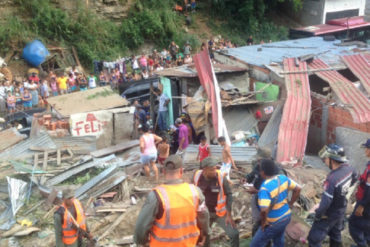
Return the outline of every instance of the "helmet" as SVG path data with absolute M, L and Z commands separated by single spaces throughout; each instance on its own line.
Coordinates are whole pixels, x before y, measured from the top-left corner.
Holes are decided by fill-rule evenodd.
M 320 150 L 319 155 L 320 159 L 329 158 L 338 162 L 341 163 L 347 162 L 347 159 L 345 155 L 344 149 L 342 146 L 334 144 L 328 144 L 330 145 L 326 145 Z

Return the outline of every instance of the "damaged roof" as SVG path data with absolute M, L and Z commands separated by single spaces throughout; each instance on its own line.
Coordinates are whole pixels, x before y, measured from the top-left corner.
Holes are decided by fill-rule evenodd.
M 349 110 L 355 123 L 363 123 L 370 122 L 370 102 L 366 96 L 357 88 L 353 85 L 354 84 L 338 72 L 333 70 L 331 71 L 325 71 L 315 72 L 315 74 L 328 83 L 335 93 L 340 100 L 344 107 Z M 330 67 L 326 63 L 319 59 L 316 59 L 308 65 L 312 69 L 326 69 Z
M 284 105 L 282 117 L 279 129 L 276 160 L 281 163 L 288 162 L 298 163 L 302 162 L 304 155 L 307 142 L 307 139 L 309 124 L 311 109 L 310 85 L 309 84 L 308 73 L 297 73 L 293 74 L 285 75 L 285 83 L 287 91 L 287 98 Z M 306 62 L 300 61 L 297 67 L 294 57 L 288 59 L 284 59 L 284 70 L 289 71 L 307 71 L 307 66 Z
M 160 76 L 171 77 L 181 77 L 190 78 L 197 77 L 197 72 L 194 64 L 190 64 L 188 65 L 184 65 L 182 66 L 165 69 L 161 71 L 156 71 L 155 73 Z M 227 73 L 242 72 L 248 70 L 245 68 L 218 63 L 213 65 L 216 74 L 221 73 Z
M 352 72 L 361 82 L 363 86 L 369 95 L 370 95 L 370 66 L 369 62 L 363 54 L 354 54 L 356 55 L 342 56 L 342 59 L 347 66 Z
M 129 105 L 129 102 L 113 91 L 109 86 L 104 87 L 99 87 L 94 89 L 90 89 L 85 91 L 81 91 L 49 98 L 47 100 L 48 104 L 60 114 L 64 117 L 68 117 L 73 114 L 89 112 L 93 111 L 110 109 Z
M 328 64 L 333 65 L 339 64 L 343 66 L 340 56 L 353 54 L 355 53 L 351 50 L 357 47 L 355 45 L 349 46 L 338 46 L 341 42 L 340 40 L 330 41 L 326 41 L 321 37 L 311 37 L 300 39 L 283 41 L 266 44 L 262 44 L 250 46 L 246 46 L 237 48 L 232 48 L 220 51 L 221 54 L 234 57 L 239 60 L 245 63 L 262 67 L 265 65 L 269 65 L 272 63 L 282 63 L 285 58 L 294 57 L 298 57 L 312 54 L 316 55 L 321 59 Z

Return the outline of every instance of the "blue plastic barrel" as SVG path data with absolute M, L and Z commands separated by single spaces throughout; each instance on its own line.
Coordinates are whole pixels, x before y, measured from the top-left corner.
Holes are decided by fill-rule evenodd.
M 30 64 L 36 67 L 38 66 L 45 61 L 47 56 L 50 54 L 47 49 L 42 42 L 38 40 L 34 40 L 26 45 L 23 51 L 22 57 Z

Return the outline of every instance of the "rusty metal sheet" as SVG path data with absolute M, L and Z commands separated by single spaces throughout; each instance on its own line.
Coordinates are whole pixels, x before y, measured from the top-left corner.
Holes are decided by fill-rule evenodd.
M 324 71 L 320 72 L 314 72 L 317 76 L 329 83 L 330 86 L 343 104 L 345 108 L 349 110 L 355 123 L 365 123 L 370 121 L 370 102 L 364 94 L 358 89 L 346 78 L 336 71 Z M 319 59 L 316 59 L 309 65 L 311 69 L 326 69 L 330 67 Z
M 287 93 L 287 98 L 283 110 L 282 120 L 281 120 L 278 137 L 277 154 L 277 161 L 283 163 L 291 163 L 289 164 L 301 163 L 303 159 L 307 142 L 311 105 L 310 89 L 308 75 L 307 73 L 293 73 L 285 76 L 285 82 Z M 284 71 L 307 71 L 307 66 L 306 62 L 299 61 L 297 66 L 294 58 L 287 59 L 284 59 Z
M 360 80 L 362 84 L 368 93 L 370 94 L 370 64 L 362 54 L 356 54 L 354 55 L 342 56 L 342 59 L 347 66 Z
M 131 148 L 139 145 L 139 140 L 133 140 L 131 141 L 126 141 L 113 146 L 98 150 L 91 152 L 91 155 L 94 157 L 100 157 L 111 154 L 124 151 Z
M 28 136 L 19 133 L 16 128 L 11 128 L 0 132 L 0 152 L 16 144 L 26 138 Z

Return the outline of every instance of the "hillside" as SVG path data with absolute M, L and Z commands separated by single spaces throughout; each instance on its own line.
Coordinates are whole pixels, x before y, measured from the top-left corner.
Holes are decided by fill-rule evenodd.
M 47 46 L 64 47 L 68 48 L 74 46 L 83 65 L 90 69 L 93 60 L 113 60 L 119 57 L 148 51 L 154 48 L 160 49 L 167 46 L 173 39 L 180 47 L 188 40 L 195 51 L 199 48 L 201 43 L 214 36 L 221 35 L 238 45 L 244 45 L 249 35 L 254 35 L 255 41 L 264 40 L 279 40 L 287 38 L 287 28 L 274 25 L 269 16 L 276 16 L 274 7 L 256 0 L 250 3 L 260 6 L 261 10 L 253 10 L 254 16 L 250 15 L 249 19 L 238 18 L 238 15 L 244 16 L 244 7 L 234 15 L 234 6 L 230 5 L 230 12 L 233 18 L 225 18 L 228 13 L 218 4 L 222 2 L 210 0 L 197 2 L 196 12 L 188 12 L 191 23 L 188 27 L 185 23 L 186 14 L 174 10 L 175 5 L 183 1 L 167 0 L 157 1 L 147 0 L 0 0 L 0 56 L 4 57 L 15 51 L 21 51 L 25 44 L 34 39 L 38 39 L 44 42 Z

